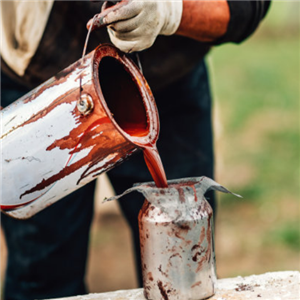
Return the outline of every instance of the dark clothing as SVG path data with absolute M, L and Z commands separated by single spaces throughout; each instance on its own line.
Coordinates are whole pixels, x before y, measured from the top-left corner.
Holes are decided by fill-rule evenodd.
M 160 115 L 161 129 L 158 146 L 168 179 L 206 175 L 213 178 L 213 150 L 211 116 L 211 98 L 206 70 L 203 58 L 212 45 L 177 36 L 160 36 L 151 48 L 140 53 L 144 74 L 154 93 Z M 86 293 L 84 279 L 90 223 L 93 215 L 93 203 L 94 181 L 68 196 L 26 221 L 15 220 L 2 214 L 1 222 L 5 233 L 9 252 L 4 294 L 5 300 L 30 300 L 38 298 L 60 297 Z M 85 23 L 96 13 L 100 11 L 100 3 L 85 1 L 55 1 L 42 41 L 23 78 L 17 76 L 3 62 L 2 70 L 14 80 L 2 74 L 1 89 L 2 106 L 8 105 L 33 88 L 80 58 L 86 34 Z M 232 15 L 228 32 L 215 43 L 228 42 L 239 42 L 252 33 L 266 12 L 268 5 L 267 1 L 249 1 L 229 2 Z M 140 152 L 108 173 L 117 195 L 137 182 L 150 181 L 151 177 Z M 144 199 L 140 194 L 132 193 L 120 199 L 121 208 L 132 229 L 140 284 L 141 280 L 137 215 Z M 108 36 L 105 29 L 93 33 L 89 45 L 90 50 L 95 48 L 99 42 L 108 42 Z M 209 194 L 210 202 L 214 208 L 214 194 Z
M 243 41 L 251 35 L 255 31 L 258 26 L 260 22 L 265 16 L 270 6 L 271 1 L 258 0 L 258 1 L 247 0 L 243 1 L 229 0 L 228 3 L 230 11 L 230 21 L 225 35 L 216 41 L 216 44 L 219 44 L 227 42 L 232 42 L 239 43 Z

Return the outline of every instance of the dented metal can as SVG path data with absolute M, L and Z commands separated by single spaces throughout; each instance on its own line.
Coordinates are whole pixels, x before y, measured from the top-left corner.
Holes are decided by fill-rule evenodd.
M 144 294 L 147 299 L 156 300 L 198 300 L 208 298 L 214 294 L 217 280 L 214 246 L 214 231 L 213 212 L 204 195 L 208 190 L 214 190 L 239 196 L 231 192 L 210 178 L 203 176 L 202 177 L 184 178 L 173 180 L 169 180 L 167 188 L 157 188 L 154 182 L 139 183 L 122 193 L 105 200 L 109 201 L 118 199 L 129 193 L 137 191 L 143 194 L 146 199 L 139 215 L 139 225 L 142 269 L 143 276 Z
M 140 236 L 144 294 L 147 299 L 158 300 L 189 300 L 204 299 L 211 296 L 215 293 L 216 277 L 214 245 L 213 212 L 211 207 L 207 201 L 203 198 L 197 200 L 197 196 L 193 189 L 183 190 L 183 184 L 177 187 L 181 192 L 181 201 L 185 201 L 186 193 L 192 193 L 192 197 L 199 202 L 199 206 L 192 208 L 185 216 L 175 219 L 165 212 L 159 207 L 151 203 L 146 200 L 140 212 L 139 217 Z
M 153 96 L 148 84 L 136 65 L 123 53 L 111 45 L 103 44 L 87 55 L 1 111 L 1 129 L 0 136 L 1 154 L 0 207 L 2 211 L 13 217 L 21 219 L 28 218 L 94 179 L 100 174 L 109 170 L 119 164 L 144 145 L 157 142 L 159 130 L 159 122 L 157 110 Z

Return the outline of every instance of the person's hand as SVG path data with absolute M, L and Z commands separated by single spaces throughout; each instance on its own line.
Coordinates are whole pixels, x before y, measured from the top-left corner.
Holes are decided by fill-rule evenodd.
M 112 43 L 124 52 L 140 51 L 151 47 L 158 35 L 171 35 L 176 32 L 181 20 L 182 12 L 182 0 L 132 0 L 118 9 L 110 12 L 103 20 L 104 24 L 110 24 L 107 29 Z

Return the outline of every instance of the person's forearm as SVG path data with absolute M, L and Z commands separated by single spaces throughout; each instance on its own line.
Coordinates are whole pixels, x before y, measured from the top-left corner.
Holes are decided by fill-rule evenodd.
M 206 42 L 211 42 L 221 37 L 226 33 L 230 18 L 230 13 L 228 4 L 226 0 L 183 0 L 183 7 L 182 18 L 179 26 L 175 34 L 184 36 L 195 39 L 199 41 Z

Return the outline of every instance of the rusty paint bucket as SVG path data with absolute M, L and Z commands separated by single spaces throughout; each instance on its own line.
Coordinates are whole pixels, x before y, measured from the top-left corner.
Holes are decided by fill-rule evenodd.
M 88 183 L 102 173 L 109 170 L 119 164 L 144 145 L 155 144 L 159 131 L 159 122 L 158 113 L 152 93 L 144 77 L 134 63 L 124 54 L 111 45 L 103 44 L 87 55 L 83 60 L 81 59 L 1 111 L 2 127 L 0 140 L 2 152 L 1 161 L 2 168 L 0 188 L 1 192 L 0 206 L 2 211 L 13 217 L 23 219 L 28 218 L 70 193 Z

